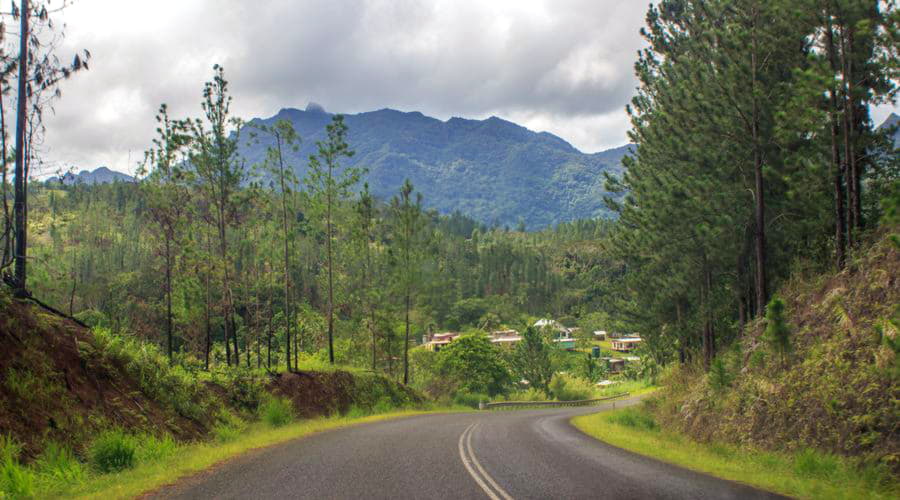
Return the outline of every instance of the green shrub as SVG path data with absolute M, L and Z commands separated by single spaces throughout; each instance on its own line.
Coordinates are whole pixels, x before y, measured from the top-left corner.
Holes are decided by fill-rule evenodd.
M 221 443 L 231 442 L 238 438 L 246 428 L 246 423 L 241 418 L 224 409 L 217 414 L 215 426 L 213 426 L 212 433 L 216 440 Z
M 21 445 L 12 438 L 5 435 L 0 435 L 0 498 L 29 498 L 34 496 L 35 484 L 35 477 L 33 473 L 18 462 L 18 457 L 21 451 Z
M 363 408 L 357 405 L 352 405 L 347 412 L 345 416 L 349 418 L 360 418 L 366 416 L 370 414 L 370 412 Z
M 93 442 L 89 450 L 90 462 L 94 469 L 102 473 L 116 472 L 134 467 L 136 460 L 136 443 L 134 437 L 121 430 L 111 430 L 103 433 Z
M 557 400 L 562 401 L 573 401 L 589 399 L 594 395 L 594 387 L 589 381 L 563 373 L 557 373 L 552 377 L 549 387 L 550 391 Z
M 148 434 L 144 434 L 137 438 L 137 448 L 136 453 L 138 461 L 142 463 L 147 462 L 153 462 L 169 456 L 175 452 L 177 448 L 177 444 L 171 436 L 167 434 L 160 438 L 156 436 Z
M 458 405 L 465 406 L 478 409 L 480 403 L 489 401 L 488 395 L 483 394 L 463 392 L 458 392 L 455 396 L 453 402 Z
M 780 297 L 774 296 L 767 306 L 765 311 L 766 327 L 764 337 L 772 350 L 781 357 L 783 368 L 787 363 L 787 359 L 792 349 L 791 342 L 791 330 L 787 323 L 785 316 L 785 303 Z
M 269 396 L 263 400 L 259 407 L 259 414 L 262 421 L 272 427 L 281 427 L 291 422 L 294 419 L 292 402 L 286 398 L 281 398 L 273 396 Z
M 642 430 L 655 431 L 659 430 L 659 426 L 653 417 L 648 413 L 635 408 L 627 408 L 615 413 L 609 417 L 610 421 L 616 424 L 628 427 Z
M 710 385 L 715 391 L 720 392 L 731 386 L 733 381 L 733 375 L 729 372 L 727 367 L 722 358 L 718 357 L 713 360 L 710 366 L 709 377 L 709 381 Z
M 512 401 L 519 401 L 538 402 L 547 401 L 548 397 L 544 391 L 532 387 L 524 391 L 517 393 L 509 399 Z
M 59 482 L 69 484 L 82 482 L 85 478 L 86 472 L 84 467 L 69 449 L 53 441 L 47 443 L 43 451 L 36 460 L 35 465 L 39 474 L 45 478 L 53 482 Z
M 377 414 L 382 413 L 386 413 L 394 410 L 396 407 L 390 398 L 386 397 L 382 397 L 372 408 L 372 413 Z
M 819 452 L 813 449 L 808 448 L 799 452 L 796 456 L 794 462 L 794 469 L 797 474 L 802 476 L 814 478 L 827 478 L 835 474 L 840 469 L 840 460 L 834 455 Z

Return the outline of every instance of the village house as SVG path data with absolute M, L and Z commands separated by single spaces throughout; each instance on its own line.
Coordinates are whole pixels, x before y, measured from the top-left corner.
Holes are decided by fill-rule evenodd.
M 438 352 L 444 347 L 462 335 L 460 332 L 445 332 L 423 337 L 423 345 L 428 351 Z M 512 349 L 511 348 L 523 339 L 516 330 L 502 330 L 491 332 L 488 336 L 491 342 L 499 347 Z
M 423 345 L 428 351 L 439 352 L 441 348 L 442 348 L 460 336 L 460 333 L 456 332 L 447 332 L 443 333 L 432 334 Z
M 607 357 L 602 358 L 602 360 L 606 362 L 610 374 L 615 374 L 620 373 L 624 371 L 626 360 L 617 358 Z
M 567 328 L 555 320 L 547 319 L 540 319 L 532 325 L 536 328 L 544 330 L 548 329 L 554 332 L 553 342 L 559 349 L 571 350 L 575 349 L 576 341 L 573 334 L 579 329 L 575 328 Z
M 636 349 L 641 343 L 642 339 L 638 337 L 625 337 L 623 338 L 615 339 L 611 341 L 611 349 L 620 352 L 630 352 Z
M 491 342 L 503 348 L 513 348 L 516 344 L 522 340 L 522 338 L 518 331 L 514 330 L 504 330 L 502 331 L 495 331 L 490 333 Z

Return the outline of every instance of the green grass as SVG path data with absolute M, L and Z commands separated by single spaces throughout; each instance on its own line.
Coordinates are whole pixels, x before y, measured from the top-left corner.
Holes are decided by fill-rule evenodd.
M 131 498 L 175 482 L 179 479 L 207 469 L 216 464 L 252 450 L 262 448 L 327 430 L 376 421 L 428 413 L 428 411 L 400 411 L 360 418 L 342 417 L 333 417 L 305 420 L 275 428 L 261 422 L 250 425 L 237 436 L 226 442 L 219 441 L 174 447 L 161 454 L 154 454 L 154 461 L 140 463 L 134 468 L 115 473 L 103 474 L 92 474 L 79 483 L 62 486 L 58 482 L 36 492 L 36 498 Z
M 651 383 L 647 380 L 622 380 L 618 383 L 602 389 L 598 389 L 596 392 L 598 398 L 613 396 L 618 394 L 627 393 L 629 397 L 651 393 L 659 389 L 660 387 Z
M 294 418 L 292 402 L 286 398 L 281 398 L 273 396 L 268 396 L 262 403 L 259 408 L 260 420 L 272 427 L 280 427 L 289 424 Z
M 661 429 L 650 414 L 637 407 L 574 418 L 573 424 L 587 434 L 615 446 L 680 466 L 722 478 L 748 484 L 762 489 L 800 498 L 863 499 L 899 498 L 900 494 L 900 483 L 893 479 L 888 471 L 871 466 L 861 467 L 852 460 L 811 450 L 804 450 L 793 454 L 768 452 L 718 443 L 699 443 L 679 434 Z

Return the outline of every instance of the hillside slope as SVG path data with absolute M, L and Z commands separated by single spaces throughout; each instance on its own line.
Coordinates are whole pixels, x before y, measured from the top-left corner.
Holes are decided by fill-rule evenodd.
M 121 428 L 131 433 L 168 434 L 180 441 L 204 440 L 225 412 L 252 419 L 259 401 L 269 393 L 293 400 L 296 415 L 303 418 L 345 413 L 355 406 L 362 409 L 400 407 L 424 403 L 423 398 L 414 391 L 376 374 L 336 371 L 268 374 L 244 369 L 224 369 L 210 373 L 169 366 L 168 361 L 155 346 L 120 337 L 101 330 L 92 331 L 29 303 L 13 300 L 6 289 L 0 287 L 0 433 L 23 444 L 24 457 L 34 457 L 52 440 L 80 453 L 104 429 Z
M 900 372 L 896 353 L 900 343 L 897 329 L 900 298 L 900 251 L 886 238 L 860 253 L 849 269 L 837 274 L 793 279 L 779 294 L 785 300 L 794 348 L 785 365 L 768 347 L 764 337 L 765 321 L 757 321 L 736 348 L 721 355 L 724 369 L 707 374 L 700 366 L 685 366 L 668 377 L 666 390 L 654 409 L 663 425 L 679 429 L 698 439 L 733 442 L 771 449 L 795 450 L 810 447 L 833 453 L 854 456 L 900 471 Z
M 367 179 L 374 195 L 386 200 L 395 195 L 406 177 L 423 193 L 425 206 L 447 214 L 457 210 L 484 223 L 515 226 L 521 217 L 529 229 L 546 227 L 558 222 L 607 215 L 601 198 L 606 194 L 602 172 L 621 173 L 621 160 L 628 150 L 626 146 L 594 154 L 584 154 L 562 139 L 546 132 L 537 133 L 513 123 L 494 117 L 484 120 L 452 119 L 443 121 L 418 113 L 383 109 L 377 111 L 346 115 L 349 144 L 357 154 L 343 163 L 368 168 Z M 251 165 L 262 161 L 270 140 L 261 134 L 258 142 L 248 140 L 254 123 L 272 124 L 281 118 L 290 121 L 303 140 L 300 150 L 293 154 L 290 162 L 300 179 L 305 174 L 308 156 L 316 152 L 316 141 L 324 139 L 325 127 L 334 116 L 313 104 L 305 110 L 284 109 L 271 118 L 252 120 L 242 135 L 241 153 Z

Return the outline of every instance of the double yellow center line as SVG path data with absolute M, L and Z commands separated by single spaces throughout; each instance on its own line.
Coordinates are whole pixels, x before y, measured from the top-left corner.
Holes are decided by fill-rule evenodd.
M 463 431 L 460 437 L 458 446 L 461 460 L 469 473 L 491 500 L 513 500 L 511 496 L 502 488 L 493 479 L 484 469 L 479 462 L 472 447 L 472 435 L 479 423 L 473 423 Z

